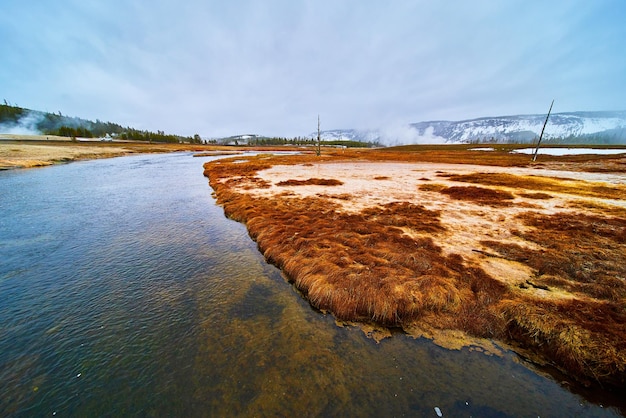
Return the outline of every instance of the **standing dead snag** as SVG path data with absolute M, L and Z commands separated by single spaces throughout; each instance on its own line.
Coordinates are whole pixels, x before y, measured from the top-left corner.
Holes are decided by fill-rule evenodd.
M 532 160 L 533 162 L 536 161 L 537 155 L 539 148 L 544 132 L 546 126 L 549 118 L 554 101 L 554 98 L 553 100 L 550 107 L 539 138 L 538 141 Z
M 316 156 L 320 156 L 321 154 L 321 143 L 320 124 L 320 118 L 318 113 L 318 118 L 317 135 L 316 152 Z

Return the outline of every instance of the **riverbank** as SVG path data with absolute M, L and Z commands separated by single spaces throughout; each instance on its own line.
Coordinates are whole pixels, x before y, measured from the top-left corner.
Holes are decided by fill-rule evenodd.
M 626 191 L 625 181 L 626 159 L 615 156 L 542 157 L 533 165 L 526 155 L 442 148 L 411 152 L 328 150 L 320 158 L 313 155 L 240 157 L 207 163 L 204 170 L 227 216 L 244 223 L 266 259 L 280 268 L 316 309 L 331 312 L 340 321 L 352 321 L 377 327 L 399 327 L 411 335 L 436 337 L 445 332 L 495 340 L 508 345 L 537 364 L 555 367 L 583 385 L 624 386 L 626 370 Z
M 161 153 L 181 151 L 210 152 L 220 152 L 224 147 L 204 145 L 180 144 L 164 144 L 133 142 L 93 141 L 72 141 L 68 138 L 51 136 L 14 135 L 2 134 L 0 138 L 0 170 L 23 168 L 42 167 L 71 161 L 101 158 L 107 158 L 139 153 Z

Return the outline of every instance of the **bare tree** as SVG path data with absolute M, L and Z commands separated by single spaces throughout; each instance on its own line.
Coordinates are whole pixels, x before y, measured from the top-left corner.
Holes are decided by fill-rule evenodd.
M 321 154 L 321 142 L 320 123 L 320 117 L 318 113 L 317 135 L 316 152 L 316 156 L 320 156 Z
M 554 99 L 551 104 L 545 121 L 535 150 L 532 159 L 533 162 L 536 161 L 537 155 L 539 148 L 544 132 L 546 126 L 554 103 Z

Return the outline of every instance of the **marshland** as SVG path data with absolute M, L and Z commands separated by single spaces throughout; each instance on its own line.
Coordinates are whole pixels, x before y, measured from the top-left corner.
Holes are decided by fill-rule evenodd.
M 527 156 L 505 148 L 488 152 L 443 146 L 354 151 L 328 151 L 323 155 L 259 156 L 206 163 L 205 173 L 228 217 L 244 223 L 266 259 L 280 268 L 314 308 L 330 313 L 341 323 L 366 325 L 365 330 L 377 329 L 374 337 L 381 338 L 398 328 L 410 335 L 440 339 L 448 330 L 504 344 L 532 363 L 560 372 L 573 384 L 622 390 L 626 381 L 626 159 L 623 155 L 543 156 L 532 164 Z
M 0 375 L 2 415 L 154 415 L 219 416 L 284 415 L 437 415 L 499 416 L 620 416 L 626 411 L 619 394 L 619 332 L 624 297 L 620 285 L 624 222 L 621 157 L 548 158 L 529 165 L 527 156 L 466 151 L 455 147 L 417 151 L 326 150 L 318 157 L 301 148 L 297 155 L 229 148 L 197 147 L 174 153 L 133 153 L 129 156 L 81 161 L 31 170 L 0 171 L 3 206 L 0 277 Z M 576 359 L 587 361 L 594 355 L 594 378 Z M 566 338 L 581 341 L 581 346 L 564 344 Z M 549 350 L 537 346 L 538 341 L 549 341 Z
M 61 1 L 2 1 L 0 101 L 0 417 L 153 417 L 615 417 L 626 416 L 626 110 L 624 1 L 481 2 L 401 1 Z

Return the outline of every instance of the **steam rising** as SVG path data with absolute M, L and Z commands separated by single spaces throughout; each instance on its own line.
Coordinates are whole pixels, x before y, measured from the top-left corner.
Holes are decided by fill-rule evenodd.
M 44 115 L 39 112 L 26 111 L 18 121 L 14 122 L 0 124 L 0 133 L 16 135 L 40 135 L 41 133 L 37 125 L 44 120 Z
M 424 144 L 442 144 L 446 142 L 445 138 L 433 134 L 434 130 L 432 126 L 427 128 L 422 134 L 413 126 L 405 124 L 392 124 L 385 127 L 381 128 L 379 132 L 380 136 L 379 140 L 382 145 L 389 146 L 401 145 Z

